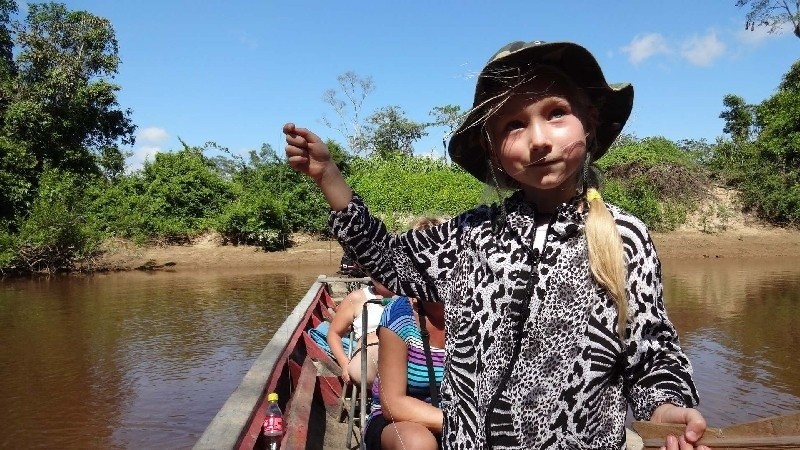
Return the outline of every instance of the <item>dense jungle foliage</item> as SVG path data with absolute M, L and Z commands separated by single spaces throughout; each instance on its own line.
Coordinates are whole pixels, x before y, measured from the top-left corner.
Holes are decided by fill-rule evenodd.
M 120 87 L 110 82 L 120 63 L 113 29 L 108 21 L 86 12 L 69 12 L 63 4 L 29 4 L 26 21 L 13 21 L 17 8 L 14 0 L 0 0 L 0 273 L 54 272 L 90 268 L 106 242 L 118 238 L 143 243 L 185 243 L 206 232 L 218 232 L 229 245 L 255 245 L 267 250 L 288 246 L 293 232 L 325 234 L 328 209 L 320 192 L 310 180 L 292 171 L 279 154 L 266 144 L 242 157 L 212 142 L 197 147 L 184 142 L 181 149 L 157 154 L 139 170 L 125 171 L 125 149 L 133 145 L 135 126 L 115 98 Z M 713 143 L 622 135 L 598 165 L 605 175 L 603 197 L 640 217 L 654 230 L 672 230 L 709 198 L 713 184 L 736 188 L 746 209 L 777 225 L 800 225 L 800 60 L 790 68 L 772 96 L 755 106 L 732 94 L 723 99 L 726 136 Z M 434 125 L 452 128 L 461 115 L 458 106 L 433 107 L 434 123 L 417 123 L 405 118 L 398 106 L 385 107 L 366 120 L 373 133 L 346 137 L 352 148 L 328 140 L 334 159 L 352 186 L 393 231 L 407 228 L 412 218 L 425 215 L 449 217 L 481 203 L 497 201 L 499 195 L 447 160 L 413 155 L 410 145 Z

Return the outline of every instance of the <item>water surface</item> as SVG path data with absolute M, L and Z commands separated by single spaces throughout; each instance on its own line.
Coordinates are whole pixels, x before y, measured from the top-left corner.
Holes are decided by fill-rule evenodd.
M 288 271 L 283 273 L 219 271 L 131 273 L 0 282 L 0 412 L 0 448 L 190 448 L 288 314 L 319 273 L 332 273 L 335 267 Z M 720 426 L 800 409 L 800 362 L 796 352 L 800 342 L 800 259 L 748 260 L 664 260 L 665 295 L 668 312 L 694 365 L 702 410 L 711 425 Z

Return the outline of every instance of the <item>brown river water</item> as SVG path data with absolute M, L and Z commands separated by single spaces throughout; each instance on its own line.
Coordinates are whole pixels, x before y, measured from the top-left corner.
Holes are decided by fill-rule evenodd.
M 59 448 L 178 449 L 191 447 L 318 273 L 293 270 L 289 273 L 225 271 L 137 272 L 30 280 L 4 280 L 0 284 L 0 448 Z M 800 259 L 711 259 L 663 261 L 666 307 L 680 334 L 683 346 L 693 362 L 701 401 L 700 408 L 710 424 L 717 427 L 800 409 Z

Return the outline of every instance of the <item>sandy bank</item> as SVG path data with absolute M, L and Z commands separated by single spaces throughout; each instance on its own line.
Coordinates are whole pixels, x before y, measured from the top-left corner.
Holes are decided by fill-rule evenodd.
M 282 251 L 266 252 L 254 247 L 242 246 L 223 246 L 211 235 L 190 245 L 147 247 L 138 247 L 120 242 L 110 244 L 106 256 L 101 260 L 102 264 L 115 269 L 128 270 L 145 267 L 158 268 L 168 267 L 173 270 L 208 269 L 293 270 L 293 268 L 314 269 L 328 273 L 336 270 L 343 251 L 336 242 L 310 238 L 306 236 L 294 236 L 296 243 L 292 248 Z M 800 231 L 750 226 L 710 234 L 694 230 L 685 230 L 666 233 L 655 233 L 653 237 L 662 259 L 721 258 L 767 258 L 800 256 Z

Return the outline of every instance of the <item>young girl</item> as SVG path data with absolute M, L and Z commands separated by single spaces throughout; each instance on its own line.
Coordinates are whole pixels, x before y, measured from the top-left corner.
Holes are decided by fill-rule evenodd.
M 449 143 L 449 154 L 464 170 L 497 189 L 513 189 L 517 192 L 498 204 L 478 207 L 430 229 L 391 236 L 347 185 L 319 136 L 290 124 L 285 125 L 287 159 L 294 169 L 307 174 L 319 185 L 332 210 L 329 224 L 342 245 L 350 249 L 368 272 L 395 293 L 444 304 L 447 332 L 445 378 L 442 384 L 443 442 L 446 448 L 470 449 L 577 448 L 623 448 L 625 440 L 624 422 L 629 405 L 637 420 L 686 424 L 683 435 L 666 439 L 666 449 L 692 449 L 707 427 L 699 411 L 689 408 L 698 402 L 689 363 L 663 305 L 660 262 L 644 223 L 601 199 L 591 163 L 603 155 L 620 132 L 632 109 L 633 89 L 631 85 L 608 85 L 594 57 L 579 44 L 533 42 L 508 44 L 492 57 L 478 77 L 473 107 Z

